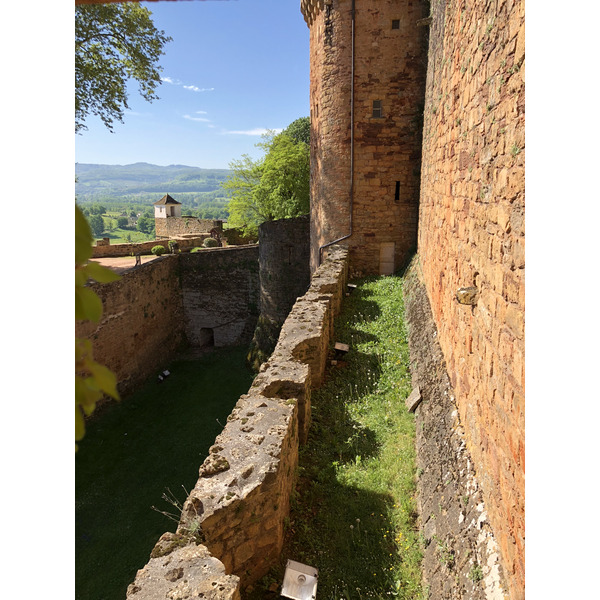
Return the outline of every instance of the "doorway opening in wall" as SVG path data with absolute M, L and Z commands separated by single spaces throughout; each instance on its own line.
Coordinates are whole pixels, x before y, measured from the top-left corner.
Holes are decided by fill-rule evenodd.
M 395 242 L 384 242 L 380 244 L 380 254 L 379 275 L 392 275 L 395 270 L 394 254 L 395 256 Z
M 213 328 L 201 328 L 200 333 L 200 347 L 214 347 L 214 332 Z

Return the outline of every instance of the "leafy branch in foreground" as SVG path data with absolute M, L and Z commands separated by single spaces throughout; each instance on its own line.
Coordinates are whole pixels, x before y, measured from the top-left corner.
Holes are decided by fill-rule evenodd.
M 84 415 L 90 415 L 94 410 L 98 401 L 105 395 L 118 400 L 117 381 L 113 372 L 94 360 L 91 341 L 87 339 L 75 338 L 75 441 L 80 441 L 85 435 Z M 118 280 L 120 276 L 99 264 L 89 261 L 92 255 L 92 232 L 85 217 L 76 204 L 75 211 L 75 319 L 99 322 L 103 311 L 102 302 L 96 293 L 86 285 L 90 279 L 103 283 Z

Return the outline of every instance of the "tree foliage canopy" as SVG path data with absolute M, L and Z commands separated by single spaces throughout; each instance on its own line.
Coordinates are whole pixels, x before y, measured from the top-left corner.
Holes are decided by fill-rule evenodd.
M 259 225 L 266 221 L 298 216 L 309 213 L 310 154 L 309 145 L 301 138 L 301 127 L 297 132 L 293 130 L 296 139 L 285 130 L 277 135 L 272 133 L 265 135 L 263 141 L 256 145 L 265 151 L 265 155 L 256 161 L 246 154 L 239 160 L 232 161 L 229 166 L 233 173 L 222 185 L 230 198 L 228 223 L 235 227 L 239 227 L 248 233 L 256 233 Z
M 288 135 L 296 142 L 303 142 L 308 145 L 310 145 L 310 117 L 301 117 L 293 122 L 282 132 Z
M 75 101 L 76 105 L 75 132 L 86 129 L 85 118 L 91 114 L 99 116 L 108 129 L 112 130 L 113 120 L 122 122 L 124 109 L 128 109 L 127 81 L 132 78 L 138 81 L 140 95 L 148 102 L 158 98 L 155 91 L 160 82 L 158 59 L 163 53 L 163 46 L 172 39 L 155 28 L 148 9 L 135 3 L 126 2 L 109 4 L 88 4 L 76 6 L 75 33 Z

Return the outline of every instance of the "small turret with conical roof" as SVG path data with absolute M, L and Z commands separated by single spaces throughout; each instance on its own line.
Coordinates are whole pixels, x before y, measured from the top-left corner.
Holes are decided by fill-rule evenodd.
M 182 216 L 182 207 L 181 203 L 172 198 L 168 193 L 158 201 L 153 204 L 155 208 L 155 218 L 180 217 Z

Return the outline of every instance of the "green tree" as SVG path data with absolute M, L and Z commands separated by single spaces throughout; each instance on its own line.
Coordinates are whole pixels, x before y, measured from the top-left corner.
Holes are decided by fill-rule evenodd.
M 154 27 L 149 9 L 130 2 L 122 3 L 77 5 L 75 11 L 75 131 L 80 132 L 87 128 L 84 123 L 90 114 L 99 116 L 108 129 L 112 131 L 114 121 L 123 122 L 124 109 L 128 109 L 127 80 L 134 79 L 138 82 L 140 95 L 149 102 L 158 98 L 155 92 L 156 88 L 161 82 L 158 60 L 164 52 L 162 47 L 172 39 Z
M 126 217 L 118 217 L 117 222 L 117 226 L 120 228 L 125 228 L 128 226 L 129 222 L 128 218 Z
M 92 204 L 89 210 L 89 213 L 93 215 L 100 215 L 105 214 L 107 210 L 105 206 L 97 204 Z
M 310 117 L 301 117 L 293 122 L 282 132 L 288 135 L 296 142 L 303 142 L 308 145 L 310 145 Z
M 302 141 L 296 141 L 284 131 L 278 135 L 268 134 L 258 146 L 265 150 L 265 155 L 258 160 L 254 160 L 247 155 L 243 155 L 241 160 L 232 161 L 229 165 L 232 173 L 222 186 L 230 198 L 228 207 L 229 213 L 228 223 L 233 227 L 240 227 L 247 233 L 255 234 L 260 224 L 265 221 L 298 216 L 309 212 L 310 153 L 308 144 Z
M 98 214 L 93 214 L 89 219 L 89 224 L 93 233 L 96 237 L 100 236 L 105 230 L 105 226 L 103 218 Z
M 154 224 L 150 218 L 146 217 L 139 217 L 137 224 L 137 228 L 140 232 L 145 233 L 149 233 L 152 231 Z

